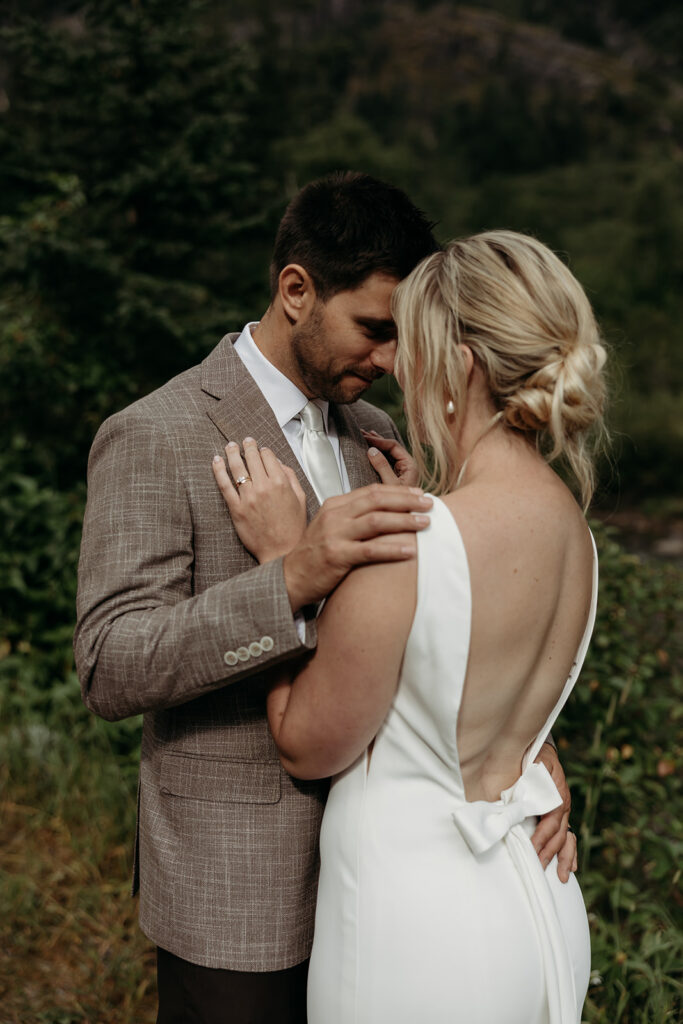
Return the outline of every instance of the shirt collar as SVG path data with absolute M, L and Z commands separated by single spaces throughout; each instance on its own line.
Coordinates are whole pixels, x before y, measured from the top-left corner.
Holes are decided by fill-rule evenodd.
M 251 329 L 257 326 L 258 322 L 250 322 L 244 328 L 234 345 L 235 352 L 255 381 L 273 412 L 280 428 L 298 415 L 309 400 L 296 385 L 269 361 L 260 350 L 253 338 Z M 326 430 L 328 429 L 329 402 L 316 398 L 316 404 L 321 408 Z

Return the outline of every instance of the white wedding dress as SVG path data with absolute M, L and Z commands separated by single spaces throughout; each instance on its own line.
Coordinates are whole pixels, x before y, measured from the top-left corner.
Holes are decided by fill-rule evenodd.
M 590 950 L 587 917 L 579 886 L 573 874 L 566 885 L 559 881 L 555 859 L 544 872 L 530 841 L 537 816 L 559 805 L 559 795 L 546 768 L 533 761 L 579 675 L 593 627 L 597 586 L 596 547 L 590 617 L 577 656 L 560 698 L 525 759 L 522 776 L 494 802 L 467 802 L 459 769 L 456 730 L 469 650 L 471 598 L 467 558 L 459 530 L 447 506 L 436 498 L 430 527 L 418 535 L 418 588 L 416 612 L 408 640 L 397 695 L 376 738 L 369 763 L 366 753 L 333 781 L 321 833 L 321 871 L 309 982 L 309 1024 L 578 1024 L 590 976 Z

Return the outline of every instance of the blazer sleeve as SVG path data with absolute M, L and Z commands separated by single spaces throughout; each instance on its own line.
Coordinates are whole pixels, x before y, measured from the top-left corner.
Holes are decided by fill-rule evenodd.
M 316 640 L 315 620 L 307 622 L 305 643 L 299 639 L 285 585 L 281 558 L 213 585 L 197 596 L 192 593 L 193 537 L 191 510 L 172 444 L 162 436 L 158 426 L 125 411 L 103 424 L 92 446 L 88 469 L 88 496 L 80 556 L 76 630 L 74 640 L 75 659 L 85 704 L 108 721 L 180 704 L 253 674 L 261 674 L 280 662 L 312 648 Z

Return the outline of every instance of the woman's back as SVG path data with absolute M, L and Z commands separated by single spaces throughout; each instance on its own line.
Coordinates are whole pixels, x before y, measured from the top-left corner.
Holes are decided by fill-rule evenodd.
M 514 459 L 508 469 L 500 468 L 443 499 L 456 519 L 467 554 L 472 600 L 472 615 L 468 664 L 458 720 L 458 745 L 461 769 L 468 799 L 494 799 L 519 776 L 521 758 L 556 703 L 569 674 L 589 615 L 592 587 L 593 547 L 584 518 L 564 484 L 544 465 L 531 469 L 516 464 Z
M 322 865 L 310 983 L 310 1024 L 399 1024 L 417 1019 L 515 1024 L 575 1024 L 588 981 L 589 950 L 585 912 L 576 880 L 562 887 L 553 862 L 545 876 L 530 842 L 534 816 L 560 803 L 550 776 L 541 765 L 528 765 L 521 785 L 501 799 L 501 791 L 520 775 L 522 754 L 556 709 L 570 667 L 577 656 L 589 611 L 592 573 L 589 562 L 588 595 L 570 601 L 558 585 L 552 612 L 547 589 L 539 595 L 535 616 L 527 610 L 534 577 L 523 573 L 520 587 L 501 585 L 491 564 L 515 575 L 514 557 L 495 527 L 495 517 L 507 518 L 494 504 L 482 506 L 472 484 L 472 517 L 468 516 L 467 488 L 446 502 L 436 501 L 430 528 L 418 539 L 417 603 L 395 699 L 374 743 L 371 760 L 365 754 L 333 781 L 321 838 Z M 575 620 L 584 614 L 570 654 L 563 651 L 543 684 L 541 668 L 560 616 L 570 607 Z M 539 681 L 523 717 L 516 712 L 525 691 L 521 676 L 528 668 Z M 501 550 L 484 549 L 480 566 L 478 547 L 488 535 Z M 477 804 L 478 788 L 488 790 L 494 803 Z M 522 554 L 523 538 L 512 526 L 510 540 Z M 534 642 L 519 640 L 524 629 L 537 631 Z M 463 515 L 462 531 L 451 513 L 457 506 Z M 583 554 L 578 527 L 576 539 L 567 544 Z M 461 745 L 468 754 L 461 774 Z M 525 603 L 515 611 L 511 606 L 521 596 Z M 536 541 L 537 565 L 544 544 Z M 486 723 L 486 704 L 494 725 Z M 544 653 L 533 652 L 542 640 Z

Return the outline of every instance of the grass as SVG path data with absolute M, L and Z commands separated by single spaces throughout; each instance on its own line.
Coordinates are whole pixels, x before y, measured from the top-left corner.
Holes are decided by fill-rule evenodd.
M 137 901 L 130 897 L 130 868 L 135 809 L 135 789 L 127 763 L 122 775 L 116 763 L 121 760 L 105 738 L 98 744 L 99 729 L 82 728 L 78 736 L 60 735 L 35 724 L 4 731 L 0 813 L 0 1024 L 133 1024 L 154 1024 L 156 1004 L 154 950 L 137 928 Z M 87 748 L 78 744 L 89 732 Z

